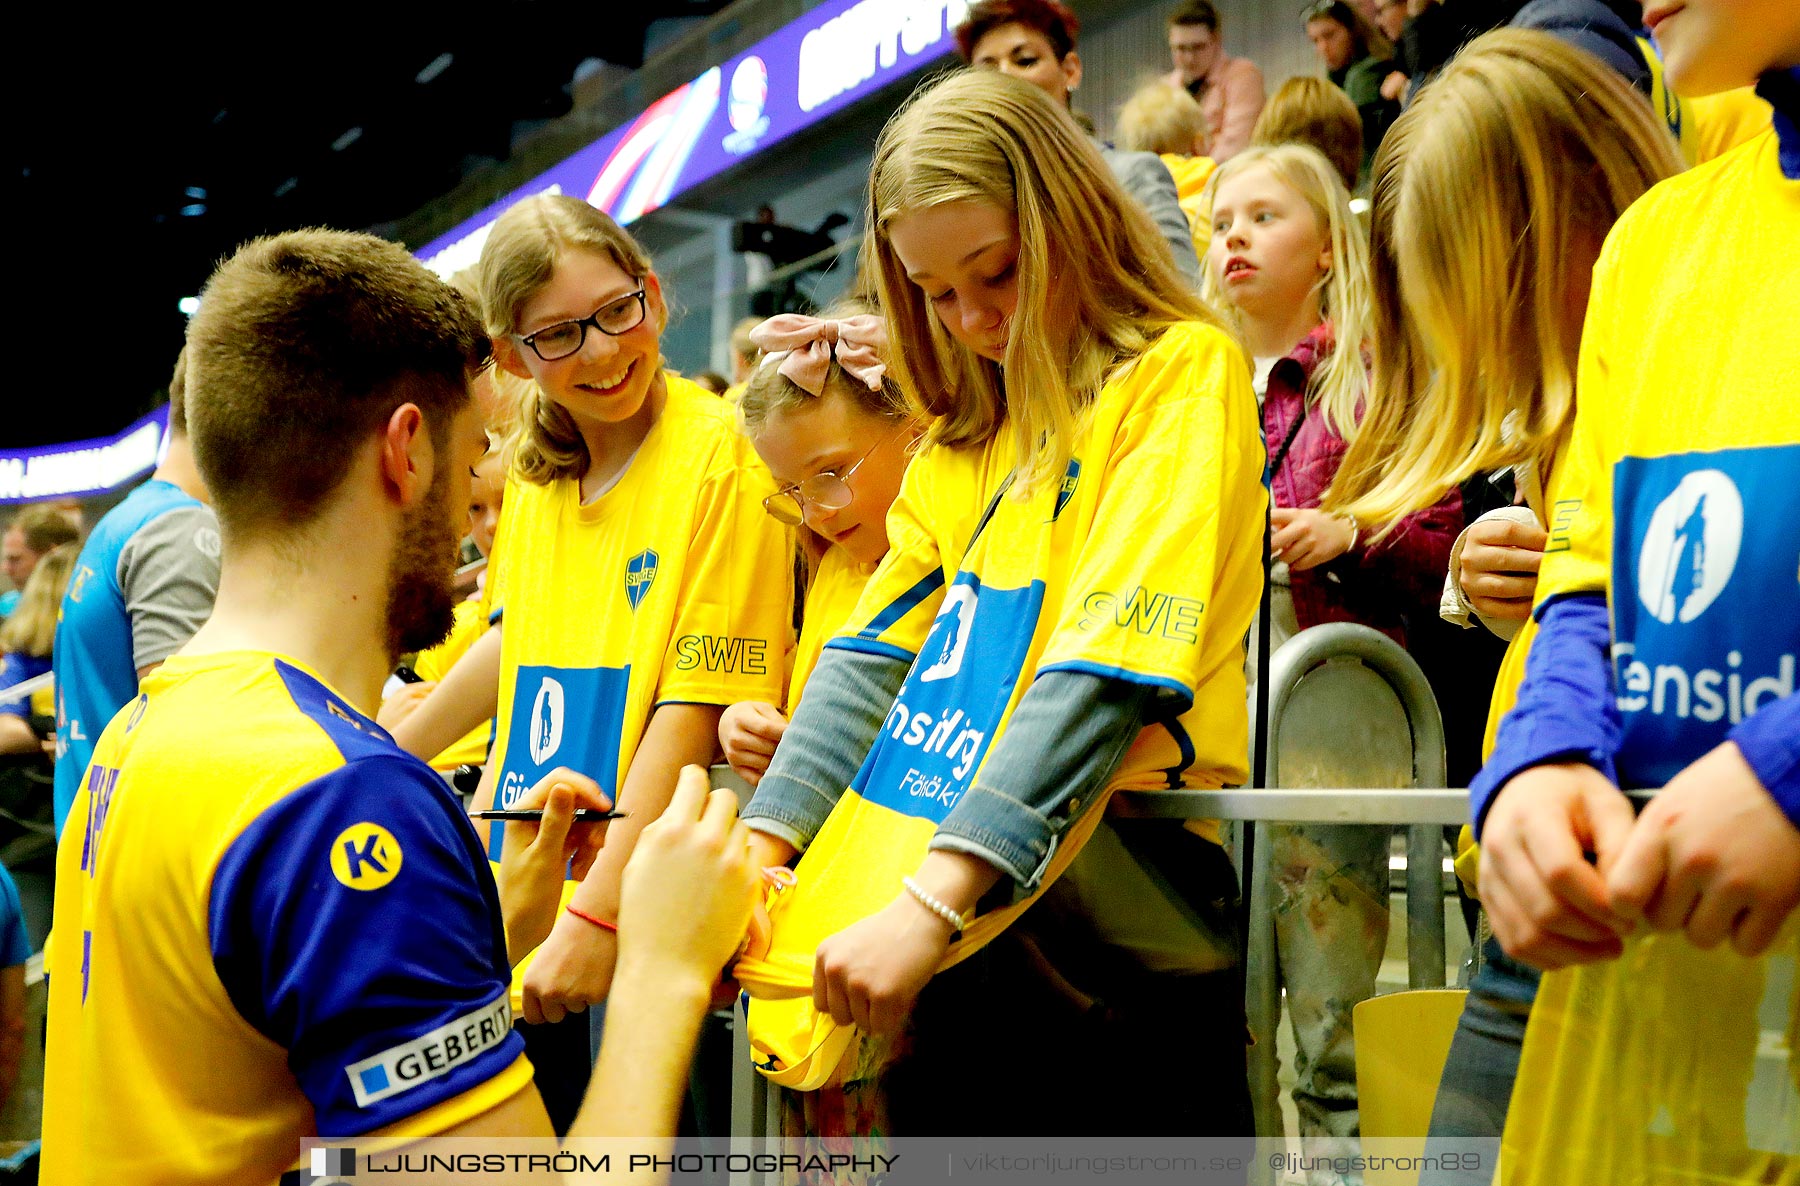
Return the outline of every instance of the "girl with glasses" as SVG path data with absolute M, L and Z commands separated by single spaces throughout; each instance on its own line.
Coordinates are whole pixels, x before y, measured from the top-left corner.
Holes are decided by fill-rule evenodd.
M 1064 108 L 1027 83 L 992 71 L 968 71 L 929 87 L 888 123 L 874 153 L 865 247 L 890 332 L 887 362 L 902 391 L 930 420 L 886 523 L 890 549 L 844 629 L 827 643 L 800 704 L 746 814 L 756 863 L 775 866 L 802 852 L 791 886 L 770 895 L 771 943 L 737 965 L 757 1065 L 783 1086 L 808 1091 L 874 1076 L 905 1041 L 882 1082 L 895 1133 L 1247 1133 L 1250 1126 L 1233 873 L 1214 824 L 1128 818 L 1112 791 L 1241 784 L 1247 768 L 1243 642 L 1259 593 L 1264 466 L 1246 360 L 1212 311 L 1181 281 L 1150 218 L 1130 200 Z M 1167 1066 L 1182 1067 L 1183 1091 L 1165 1090 Z
M 749 336 L 766 353 L 748 381 L 739 408 L 746 432 L 777 483 L 777 491 L 763 502 L 769 515 L 798 530 L 810 577 L 788 689 L 787 710 L 796 705 L 826 639 L 842 627 L 888 547 L 886 518 L 920 431 L 879 357 L 886 344 L 881 321 L 859 302 L 844 302 L 821 319 L 786 313 L 759 324 Z M 776 704 L 747 700 L 729 707 L 720 720 L 719 737 L 726 761 L 753 786 L 761 780 L 788 720 Z
M 847 299 L 819 319 L 789 313 L 769 319 L 750 332 L 752 342 L 766 352 L 747 383 L 739 408 L 746 432 L 779 487 L 764 503 L 773 518 L 796 528 L 810 575 L 788 690 L 786 713 L 795 711 L 826 640 L 843 628 L 889 546 L 886 520 L 921 430 L 895 381 L 884 372 L 885 330 L 868 303 Z M 842 1090 L 783 1093 L 783 1135 L 794 1139 L 885 1134 L 889 1129 L 878 1080 L 846 1083 Z M 745 701 L 729 707 L 720 721 L 719 736 L 725 758 L 752 786 L 759 782 L 782 739 L 788 718 L 776 703 Z M 753 926 L 759 949 L 768 936 L 763 914 Z
M 497 577 L 503 590 L 500 697 L 493 751 L 475 807 L 506 807 L 543 772 L 563 765 L 591 776 L 628 816 L 611 824 L 604 852 L 584 879 L 569 885 L 565 907 L 524 976 L 522 1007 L 527 1021 L 554 1021 L 606 998 L 614 968 L 620 874 L 641 828 L 659 818 L 683 765 L 711 762 L 720 714 L 731 702 L 779 698 L 791 603 L 789 535 L 762 508 L 775 486 L 739 432 L 732 406 L 663 368 L 659 339 L 669 316 L 661 285 L 641 247 L 603 212 L 573 197 L 541 196 L 516 204 L 495 223 L 477 266 L 480 301 L 499 367 L 529 382 L 521 409 L 521 432 L 505 494 Z

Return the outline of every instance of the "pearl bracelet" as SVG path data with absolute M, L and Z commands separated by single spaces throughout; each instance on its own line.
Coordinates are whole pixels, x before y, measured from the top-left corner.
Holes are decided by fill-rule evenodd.
M 966 929 L 965 917 L 959 915 L 950 907 L 923 888 L 912 876 L 905 876 L 903 880 L 903 887 L 919 904 L 951 925 L 955 933 L 959 934 Z

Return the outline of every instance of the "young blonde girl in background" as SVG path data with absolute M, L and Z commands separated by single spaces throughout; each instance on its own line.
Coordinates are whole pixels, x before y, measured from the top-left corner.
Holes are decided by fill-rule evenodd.
M 773 899 L 774 946 L 743 982 L 752 991 L 802 992 L 806 1014 L 772 1042 L 758 1012 L 792 1002 L 752 1000 L 750 1038 L 765 1074 L 803 1090 L 834 1084 L 859 1062 L 854 1034 L 911 1038 L 883 1083 L 895 1132 L 1249 1132 L 1232 869 L 1212 825 L 1201 836 L 1173 821 L 1122 818 L 1104 808 L 1112 790 L 1218 786 L 1246 776 L 1242 640 L 1257 601 L 1263 498 L 1255 410 L 1241 353 L 1204 303 L 1182 284 L 1150 219 L 1128 199 L 1066 111 L 1030 84 L 977 70 L 928 88 L 888 124 L 874 154 L 866 244 L 890 333 L 888 363 L 908 399 L 932 418 L 887 520 L 890 548 L 845 630 L 829 642 L 746 816 L 758 864 L 781 864 L 803 849 L 794 886 Z M 1166 1067 L 1181 1066 L 1186 1090 L 1166 1090 Z
M 1205 292 L 1233 314 L 1252 352 L 1271 486 L 1271 650 L 1306 628 L 1336 620 L 1374 626 L 1404 645 L 1406 621 L 1434 609 L 1444 564 L 1461 519 L 1456 493 L 1403 520 L 1379 542 L 1363 538 L 1353 520 L 1318 509 L 1362 413 L 1369 389 L 1365 358 L 1371 319 L 1366 241 L 1337 168 L 1312 146 L 1251 146 L 1220 167 L 1207 187 L 1212 223 Z M 1303 1137 L 1346 1139 L 1359 1131 L 1351 1009 L 1374 992 L 1388 927 L 1388 829 L 1308 824 L 1270 826 L 1277 875 L 1276 936 L 1298 1055 L 1293 1096 Z
M 67 542 L 45 552 L 27 580 L 12 614 L 0 626 L 0 692 L 50 671 L 59 608 L 81 545 Z M 0 703 L 0 753 L 42 754 L 44 741 L 32 721 L 54 721 L 53 691 L 46 688 L 31 696 Z
M 1418 96 L 1393 128 L 1376 163 L 1372 248 L 1375 283 L 1375 374 L 1371 405 L 1324 504 L 1376 529 L 1456 488 L 1485 493 L 1493 471 L 1511 471 L 1523 506 L 1477 520 L 1460 537 L 1449 580 L 1482 619 L 1516 632 L 1492 692 L 1488 738 L 1514 699 L 1535 628 L 1527 621 L 1548 519 L 1543 491 L 1555 468 L 1574 412 L 1576 367 L 1593 263 L 1608 232 L 1628 205 L 1681 166 L 1673 142 L 1640 95 L 1603 63 L 1542 32 L 1501 31 L 1479 38 Z M 1510 957 L 1486 937 L 1440 1088 L 1431 1128 L 1434 1137 L 1499 1137 L 1538 980 L 1536 970 Z M 1489 1170 L 1427 1171 L 1425 1184 L 1486 1183 Z M 1474 849 L 1463 847 L 1457 869 L 1473 885 Z
M 603 854 L 578 884 L 525 976 L 522 1003 L 526 1019 L 556 1021 L 606 997 L 614 964 L 619 877 L 639 832 L 663 811 L 681 766 L 711 761 L 719 716 L 728 703 L 779 697 L 791 606 L 788 534 L 762 509 L 775 487 L 736 427 L 732 406 L 663 369 L 659 340 L 669 315 L 660 283 L 641 247 L 604 213 L 577 198 L 545 196 L 522 201 L 497 220 L 477 266 L 482 310 L 500 368 L 532 382 L 520 412 L 521 430 L 499 527 L 502 603 L 500 695 L 495 745 L 475 807 L 506 806 L 549 769 L 565 765 L 593 777 L 629 817 L 612 823 Z

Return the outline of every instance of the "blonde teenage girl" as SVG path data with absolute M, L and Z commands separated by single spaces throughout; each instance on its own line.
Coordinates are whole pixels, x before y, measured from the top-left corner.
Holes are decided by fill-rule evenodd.
M 801 1087 L 831 1084 L 867 1049 L 844 1035 L 912 1036 L 885 1082 L 895 1132 L 1247 1132 L 1249 1119 L 1231 868 L 1213 827 L 1125 817 L 1110 792 L 1241 782 L 1247 769 L 1242 642 L 1258 596 L 1263 464 L 1245 361 L 1213 313 L 1182 284 L 1150 219 L 1125 195 L 1066 110 L 1026 82 L 977 70 L 932 86 L 888 123 L 873 158 L 867 247 L 889 326 L 889 364 L 906 396 L 932 418 L 887 521 L 890 549 L 845 630 L 829 642 L 747 815 L 759 864 L 777 864 L 803 850 L 794 885 L 773 900 L 774 943 L 750 990 L 810 991 L 790 1043 L 767 1041 L 751 1003 L 750 1036 L 765 1074 Z M 1165 1090 L 1166 1067 L 1182 1067 L 1183 1091 Z
M 788 627 L 790 572 L 787 533 L 762 510 L 775 487 L 737 430 L 730 405 L 664 370 L 658 342 L 669 316 L 661 285 L 642 249 L 604 213 L 574 198 L 546 196 L 521 201 L 496 222 L 476 269 L 482 306 L 499 367 L 530 382 L 499 530 L 502 604 L 500 693 L 494 749 L 475 806 L 507 806 L 545 770 L 564 765 L 593 777 L 629 817 L 612 823 L 603 855 L 577 885 L 526 976 L 522 1000 L 526 1020 L 553 1020 L 605 998 L 613 971 L 620 873 L 639 832 L 662 812 L 681 766 L 711 761 L 719 715 L 730 702 L 778 697 Z
M 1460 569 L 1451 574 L 1477 608 L 1497 620 L 1526 618 L 1535 582 L 1547 513 L 1542 492 L 1554 469 L 1575 407 L 1575 373 L 1591 270 L 1605 236 L 1628 205 L 1681 166 L 1673 142 L 1639 94 L 1601 62 L 1547 34 L 1503 30 L 1477 40 L 1419 95 L 1391 132 L 1376 163 L 1372 248 L 1376 298 L 1375 371 L 1371 405 L 1324 505 L 1371 525 L 1389 523 L 1464 483 L 1484 487 L 1491 471 L 1511 470 L 1531 521 L 1478 520 L 1459 541 Z M 1447 1138 L 1500 1135 L 1538 974 L 1488 940 L 1476 972 L 1440 1090 L 1431 1132 Z M 1512 642 L 1493 693 L 1488 736 L 1513 702 L 1534 630 L 1528 622 Z M 1489 1172 L 1426 1177 L 1428 1182 L 1486 1182 Z M 1472 856 L 1467 849 L 1458 868 L 1472 884 Z

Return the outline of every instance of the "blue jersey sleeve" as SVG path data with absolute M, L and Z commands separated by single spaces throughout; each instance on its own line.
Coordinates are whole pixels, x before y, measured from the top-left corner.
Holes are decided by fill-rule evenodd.
M 510 1067 L 524 1050 L 513 1030 L 507 991 L 510 978 L 498 897 L 476 834 L 447 786 L 422 763 L 391 752 L 355 760 L 294 792 L 260 815 L 228 850 L 215 872 L 209 922 L 215 965 L 238 1011 L 258 1030 L 288 1051 L 289 1065 L 315 1111 L 320 1136 L 354 1135 L 385 1127 L 472 1089 Z
M 1732 731 L 1731 738 L 1739 747 L 1748 764 L 1794 826 L 1800 830 L 1800 696 L 1791 694 L 1753 713 Z
M 1472 816 L 1478 839 L 1494 796 L 1516 775 L 1534 766 L 1560 762 L 1585 762 L 1616 782 L 1615 765 L 1621 727 L 1609 658 L 1610 628 L 1605 597 L 1595 594 L 1561 596 L 1541 609 L 1539 630 L 1528 655 L 1526 673 L 1513 708 L 1502 721 L 1493 751 L 1470 787 Z

